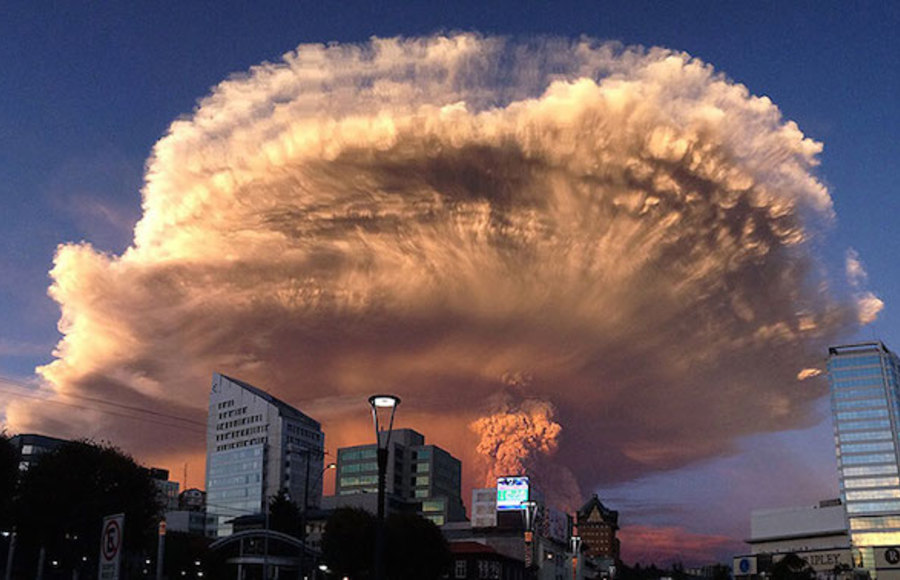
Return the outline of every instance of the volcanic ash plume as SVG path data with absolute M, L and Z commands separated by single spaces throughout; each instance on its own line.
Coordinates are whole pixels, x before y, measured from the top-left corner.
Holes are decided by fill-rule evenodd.
M 515 404 L 507 398 L 489 415 L 472 422 L 470 428 L 480 437 L 476 450 L 487 465 L 483 486 L 493 487 L 498 477 L 513 475 L 528 475 L 539 489 L 546 490 L 555 503 L 572 509 L 578 507 L 581 495 L 576 479 L 568 469 L 552 461 L 552 457 L 557 451 L 562 428 L 555 420 L 555 407 L 547 401 L 528 399 Z
M 521 43 L 466 34 L 415 39 L 376 39 L 364 45 L 308 45 L 221 83 L 155 145 L 143 190 L 143 216 L 135 228 L 133 245 L 120 256 L 105 254 L 86 243 L 62 245 L 56 256 L 50 293 L 63 310 L 56 360 L 38 370 L 54 391 L 100 397 L 203 418 L 211 372 L 225 372 L 260 385 L 326 422 L 330 444 L 352 444 L 347 426 L 370 393 L 387 389 L 404 397 L 400 415 L 471 464 L 477 446 L 491 458 L 494 472 L 567 465 L 583 485 L 614 482 L 728 452 L 742 435 L 809 424 L 811 402 L 825 392 L 820 378 L 798 382 L 798 372 L 818 367 L 826 344 L 874 318 L 882 303 L 862 286 L 861 261 L 853 253 L 852 282 L 829 275 L 818 255 L 833 212 L 829 193 L 812 172 L 822 145 L 805 137 L 773 104 L 684 53 L 578 41 L 544 40 Z M 77 429 L 101 432 L 133 449 L 158 443 L 99 413 Z M 50 405 L 37 410 L 15 403 L 7 407 L 12 429 L 36 429 L 52 419 Z M 533 379 L 500 411 L 489 401 L 510 387 L 497 378 L 507 369 L 524 369 Z

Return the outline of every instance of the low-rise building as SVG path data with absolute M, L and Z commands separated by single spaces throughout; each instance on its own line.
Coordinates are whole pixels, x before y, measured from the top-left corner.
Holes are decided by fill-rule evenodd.
M 751 511 L 751 537 L 747 540 L 751 553 L 734 557 L 734 577 L 743 579 L 760 578 L 768 574 L 772 567 L 788 554 L 795 554 L 808 563 L 823 580 L 850 573 L 854 567 L 844 507 L 839 499 L 820 501 L 818 505 L 755 510 Z

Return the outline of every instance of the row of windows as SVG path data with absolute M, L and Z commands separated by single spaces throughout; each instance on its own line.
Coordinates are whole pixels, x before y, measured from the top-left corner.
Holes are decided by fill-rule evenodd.
M 236 401 L 232 400 L 229 400 L 218 403 L 217 408 L 218 410 L 234 407 Z
M 840 457 L 842 465 L 854 465 L 876 463 L 888 463 L 896 460 L 895 454 L 869 454 L 867 455 L 853 455 Z
M 884 390 L 880 385 L 875 388 L 870 387 L 868 388 L 859 388 L 835 391 L 833 396 L 837 399 L 864 398 L 884 397 Z
M 258 421 L 262 419 L 262 415 L 254 415 L 249 417 L 243 417 L 239 419 L 217 423 L 216 430 L 221 430 Z
M 886 406 L 886 402 L 883 397 L 881 398 L 877 398 L 845 400 L 838 400 L 834 402 L 834 407 L 840 410 L 853 409 L 857 409 L 873 407 L 882 407 Z
M 879 363 L 878 366 L 863 368 L 857 368 L 850 370 L 835 370 L 830 373 L 830 376 L 834 379 L 838 381 L 842 379 L 854 379 L 864 377 L 882 376 L 882 369 Z
M 341 465 L 341 473 L 353 473 L 360 472 L 377 471 L 377 463 L 373 462 L 368 463 L 354 464 Z
M 891 431 L 885 430 L 880 430 L 878 431 L 860 431 L 856 432 L 842 433 L 837 437 L 840 442 L 859 441 L 866 441 L 890 439 L 893 437 Z
M 900 528 L 900 516 L 875 516 L 877 517 L 854 518 L 850 518 L 850 526 L 851 530 L 872 530 L 896 528 Z
M 844 482 L 844 488 L 849 489 L 894 486 L 900 486 L 900 478 L 896 477 L 879 477 L 875 478 L 868 478 L 846 479 Z
M 888 417 L 888 413 L 887 409 L 869 409 L 871 410 L 852 411 L 838 412 L 836 415 L 839 421 L 859 419 L 873 419 L 877 418 Z
M 889 441 L 882 441 L 858 443 L 849 443 L 841 445 L 840 447 L 842 454 L 878 451 L 894 451 L 894 445 L 892 441 L 888 440 Z
M 867 387 L 870 388 L 879 387 L 883 385 L 882 378 L 878 377 L 857 378 L 851 379 L 845 379 L 832 382 L 833 387 L 838 390 L 847 389 Z
M 365 459 L 372 459 L 376 457 L 376 450 L 373 448 L 362 449 L 349 451 L 342 451 L 340 454 L 340 461 L 351 461 Z
M 376 474 L 371 476 L 342 476 L 340 479 L 340 485 L 343 487 L 359 485 L 369 485 L 377 483 L 377 478 Z
M 245 415 L 247 412 L 247 407 L 245 406 L 240 408 L 221 412 L 217 415 L 219 420 L 223 419 L 232 418 L 230 417 Z M 261 415 L 258 416 L 261 418 Z
M 877 475 L 889 475 L 897 473 L 897 467 L 894 463 L 890 465 L 869 466 L 853 467 L 847 467 L 842 470 L 844 477 Z
M 830 359 L 828 363 L 829 369 L 833 369 L 851 367 L 881 365 L 881 356 L 872 354 L 874 355 L 856 356 L 850 356 L 834 358 Z
M 422 502 L 422 512 L 443 512 L 445 507 L 445 499 L 436 499 Z
M 849 503 L 845 506 L 848 513 L 866 513 L 871 512 L 894 511 L 900 510 L 900 501 L 883 501 L 879 502 L 871 502 Z
M 861 421 L 843 422 L 838 425 L 838 428 L 841 432 L 857 430 L 878 430 L 889 429 L 891 426 L 889 420 L 871 420 L 869 421 Z
M 236 475 L 227 477 L 215 478 L 211 478 L 208 483 L 209 487 L 214 488 L 231 487 L 245 485 L 253 483 L 259 483 L 261 480 L 261 473 L 249 473 L 251 474 Z
M 211 467 L 209 471 L 209 476 L 211 477 L 229 474 L 240 473 L 249 473 L 260 469 L 261 461 L 249 461 L 236 464 L 230 464 L 217 467 Z
M 269 424 L 265 424 L 238 430 L 231 431 L 217 435 L 215 440 L 220 441 L 237 438 L 258 433 L 268 431 Z
M 889 499 L 900 499 L 900 490 L 896 489 L 879 489 L 877 490 L 869 490 L 847 491 L 846 494 L 847 501 L 864 500 Z
M 246 498 L 251 497 L 251 489 L 244 487 L 239 488 L 215 490 L 208 490 L 207 495 L 208 500 L 211 504 L 216 502 L 212 500 L 221 500 L 239 498 Z M 257 488 L 256 493 L 260 492 Z M 257 496 L 253 493 L 253 497 Z
M 222 451 L 244 447 L 258 444 L 267 442 L 267 437 L 260 437 L 256 438 L 252 438 L 248 440 L 239 441 L 220 445 L 217 444 L 216 451 Z

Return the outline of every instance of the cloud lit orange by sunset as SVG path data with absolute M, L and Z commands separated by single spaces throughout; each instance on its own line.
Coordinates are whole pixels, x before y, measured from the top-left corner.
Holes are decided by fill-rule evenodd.
M 62 309 L 61 338 L 53 362 L 39 369 L 51 397 L 71 393 L 115 398 L 203 420 L 211 373 L 218 371 L 252 382 L 324 421 L 329 448 L 369 435 L 360 403 L 374 391 L 389 390 L 404 398 L 402 417 L 465 461 L 469 485 L 478 485 L 505 460 L 535 472 L 550 494 L 571 505 L 586 490 L 732 452 L 738 437 L 811 423 L 811 403 L 825 392 L 820 379 L 798 380 L 818 367 L 826 344 L 876 318 L 882 302 L 865 288 L 863 257 L 849 252 L 847 272 L 828 273 L 818 243 L 833 221 L 832 197 L 813 172 L 822 147 L 781 116 L 777 106 L 682 52 L 552 40 L 522 44 L 499 38 L 467 35 L 375 40 L 365 45 L 302 45 L 279 62 L 262 64 L 217 85 L 189 116 L 174 121 L 147 163 L 142 214 L 130 248 L 113 256 L 84 243 L 61 245 L 56 255 L 50 292 Z M 146 450 L 163 442 L 185 454 L 203 449 L 203 437 L 161 432 L 151 438 L 110 416 L 89 413 L 67 421 L 73 435 L 101 422 L 129 449 Z M 61 418 L 55 408 L 12 401 L 5 410 L 14 429 L 39 431 Z

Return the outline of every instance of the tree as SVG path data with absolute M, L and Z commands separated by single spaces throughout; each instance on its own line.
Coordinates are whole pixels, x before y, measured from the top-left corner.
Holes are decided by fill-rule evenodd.
M 450 568 L 451 556 L 448 546 L 438 527 L 432 522 L 414 514 L 393 514 L 385 521 L 385 565 L 387 577 L 391 580 L 434 580 L 442 577 Z M 328 520 L 322 542 L 323 559 L 339 578 L 345 576 L 356 579 L 370 578 L 374 572 L 373 563 L 375 544 L 376 521 L 373 515 L 361 509 L 341 508 L 336 510 Z
M 15 509 L 16 524 L 23 547 L 30 547 L 32 552 L 41 546 L 47 549 L 47 557 L 60 561 L 64 568 L 95 568 L 103 516 L 119 513 L 125 513 L 124 546 L 126 559 L 137 560 L 140 554 L 154 553 L 157 523 L 161 509 L 158 498 L 158 490 L 148 471 L 135 463 L 133 459 L 115 448 L 82 441 L 67 443 L 43 455 L 22 477 L 20 492 Z
M 269 504 L 269 529 L 280 532 L 296 537 L 300 537 L 300 528 L 301 516 L 299 508 L 290 498 L 286 490 L 282 489 L 272 498 Z
M 12 523 L 13 500 L 16 492 L 16 486 L 18 478 L 18 453 L 3 430 L 0 434 L 0 529 L 7 530 Z
M 354 508 L 337 508 L 327 520 L 322 540 L 322 552 L 324 563 L 339 577 L 348 577 L 361 580 L 372 576 L 376 524 L 374 516 L 365 510 Z
M 796 553 L 788 553 L 784 557 L 774 564 L 770 570 L 770 575 L 773 580 L 812 580 L 816 578 L 816 572 L 809 563 L 801 558 Z
M 437 580 L 449 571 L 452 557 L 446 541 L 437 525 L 431 521 L 414 514 L 398 514 L 390 515 L 386 522 L 387 546 L 386 569 L 389 580 Z

